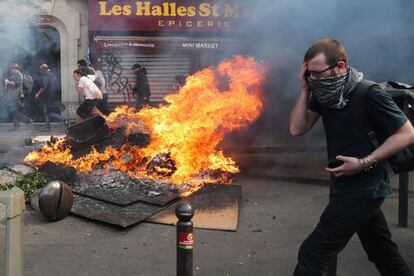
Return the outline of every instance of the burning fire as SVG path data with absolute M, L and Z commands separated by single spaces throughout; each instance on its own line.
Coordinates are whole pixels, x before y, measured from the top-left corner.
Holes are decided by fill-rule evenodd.
M 263 106 L 261 96 L 261 91 L 266 71 L 265 64 L 257 61 L 251 57 L 236 56 L 219 64 L 218 66 L 204 69 L 187 78 L 186 83 L 178 92 L 164 97 L 167 104 L 158 108 L 145 108 L 138 112 L 126 106 L 119 107 L 105 119 L 112 129 L 126 124 L 128 134 L 144 130 L 150 134 L 150 143 L 142 148 L 125 143 L 119 150 L 108 146 L 102 154 L 95 150 L 91 153 L 79 159 L 74 160 L 70 148 L 64 147 L 62 142 L 50 146 L 45 146 L 39 151 L 32 152 L 23 160 L 38 166 L 48 161 L 64 164 L 72 167 L 81 172 L 90 171 L 99 163 L 106 162 L 106 167 L 111 167 L 125 172 L 134 177 L 148 177 L 156 179 L 163 179 L 174 184 L 186 183 L 184 195 L 189 195 L 203 184 L 229 180 L 222 177 L 226 174 L 232 174 L 240 172 L 235 162 L 218 149 L 219 144 L 229 132 L 246 127 L 258 118 Z M 157 160 L 166 166 L 156 167 L 151 160 Z

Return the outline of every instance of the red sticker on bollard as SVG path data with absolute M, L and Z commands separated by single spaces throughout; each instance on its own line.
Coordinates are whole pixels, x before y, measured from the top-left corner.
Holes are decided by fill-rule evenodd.
M 179 236 L 179 238 L 178 247 L 182 249 L 193 249 L 193 233 L 187 232 L 181 232 Z

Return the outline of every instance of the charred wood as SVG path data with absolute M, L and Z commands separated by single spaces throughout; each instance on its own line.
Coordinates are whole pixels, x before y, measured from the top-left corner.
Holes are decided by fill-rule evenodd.
M 71 185 L 72 184 L 76 181 L 77 175 L 77 174 L 76 170 L 72 167 L 67 166 L 60 164 L 56 164 L 49 161 L 38 167 L 38 170 L 42 175 L 46 177 L 48 181 L 57 180 L 61 180 Z

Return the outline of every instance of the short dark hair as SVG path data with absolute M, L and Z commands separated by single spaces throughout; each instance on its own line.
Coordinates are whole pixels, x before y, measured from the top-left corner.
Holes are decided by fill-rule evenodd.
M 325 38 L 316 43 L 309 48 L 306 52 L 304 57 L 304 61 L 307 62 L 312 59 L 318 55 L 322 53 L 326 56 L 326 62 L 328 65 L 332 65 L 340 61 L 344 61 L 347 65 L 347 54 L 345 48 L 337 41 L 333 39 L 329 38 Z
M 87 74 L 86 70 L 81 69 L 77 69 L 73 71 L 73 74 L 79 74 L 81 76 L 87 76 Z
M 88 66 L 88 62 L 84 59 L 82 59 L 78 61 L 77 64 L 83 67 L 87 67 Z

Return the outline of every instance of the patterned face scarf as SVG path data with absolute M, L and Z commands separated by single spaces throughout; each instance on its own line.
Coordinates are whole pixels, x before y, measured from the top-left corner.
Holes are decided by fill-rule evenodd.
M 315 96 L 318 102 L 324 107 L 340 109 L 344 108 L 349 101 L 351 94 L 350 93 L 363 78 L 363 73 L 359 72 L 355 69 L 351 67 L 348 67 L 347 71 L 348 72 L 342 75 L 321 79 L 319 79 L 308 77 L 308 83 L 310 90 Z

